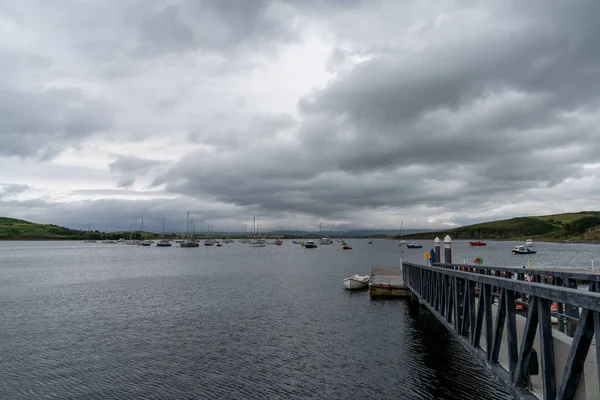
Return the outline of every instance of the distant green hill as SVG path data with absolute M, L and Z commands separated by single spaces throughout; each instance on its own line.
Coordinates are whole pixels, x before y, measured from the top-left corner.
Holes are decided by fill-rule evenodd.
M 76 230 L 49 224 L 38 224 L 23 220 L 17 219 L 0 217 L 0 240 L 79 240 L 90 239 L 101 240 L 105 239 L 105 233 L 98 231 L 90 231 Z M 116 240 L 122 237 L 129 238 L 129 232 L 115 232 L 106 234 L 109 240 Z M 154 234 L 144 232 L 144 237 L 153 238 Z M 139 231 L 133 236 L 138 239 L 142 236 Z
M 428 239 L 437 236 L 442 240 L 444 235 L 449 235 L 454 239 L 478 239 L 485 240 L 489 239 L 504 240 L 524 240 L 528 238 L 547 241 L 573 241 L 600 242 L 600 211 L 583 211 L 581 212 L 539 216 L 522 217 L 488 222 L 435 232 L 405 235 L 405 238 L 416 239 Z

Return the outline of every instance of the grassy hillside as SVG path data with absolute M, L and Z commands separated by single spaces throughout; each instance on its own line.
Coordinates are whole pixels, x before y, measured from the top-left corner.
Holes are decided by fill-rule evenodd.
M 441 238 L 446 235 L 450 235 L 454 239 L 476 239 L 523 240 L 529 238 L 536 240 L 553 241 L 582 241 L 595 242 L 600 241 L 600 211 L 583 211 L 581 212 L 541 216 L 521 217 L 477 224 L 436 232 L 411 235 L 406 235 L 407 238 L 421 239 L 430 238 L 437 236 Z
M 97 231 L 84 231 L 71 229 L 50 224 L 38 224 L 27 221 L 16 219 L 0 217 L 0 240 L 77 240 L 92 239 L 101 240 L 105 238 L 105 233 Z M 108 234 L 108 239 L 116 240 L 122 237 L 129 237 L 129 232 L 116 232 Z M 145 233 L 145 237 L 152 238 L 154 235 L 150 233 Z M 136 236 L 140 237 L 139 231 Z

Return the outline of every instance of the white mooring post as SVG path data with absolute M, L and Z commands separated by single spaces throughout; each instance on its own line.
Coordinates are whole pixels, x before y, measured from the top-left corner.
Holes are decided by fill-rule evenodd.
M 451 241 L 451 237 L 447 234 L 444 239 L 445 260 L 444 262 L 447 264 L 451 264 L 452 262 L 452 254 Z
M 441 261 L 440 241 L 439 237 L 436 237 L 434 241 L 435 260 L 435 263 L 440 263 Z

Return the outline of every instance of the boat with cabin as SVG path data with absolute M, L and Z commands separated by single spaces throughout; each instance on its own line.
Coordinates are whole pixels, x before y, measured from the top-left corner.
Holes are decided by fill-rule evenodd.
M 422 245 L 417 242 L 411 242 L 407 244 L 407 248 L 410 249 L 419 249 L 423 247 Z
M 326 237 L 322 237 L 324 238 L 319 239 L 319 245 L 329 245 L 333 244 L 333 242 L 330 238 Z
M 533 241 L 532 239 L 527 239 L 525 243 L 525 246 L 528 247 L 532 247 L 534 246 Z
M 536 251 L 529 249 L 531 248 L 526 247 L 523 245 L 516 245 L 518 246 L 514 246 L 512 250 L 512 254 L 536 254 Z
M 304 247 L 307 248 L 316 248 L 318 247 L 316 243 L 312 240 L 308 240 L 304 243 Z

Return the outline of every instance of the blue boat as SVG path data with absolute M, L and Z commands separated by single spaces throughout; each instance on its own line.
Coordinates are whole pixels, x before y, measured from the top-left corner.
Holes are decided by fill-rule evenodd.
M 422 245 L 416 242 L 411 242 L 407 244 L 407 248 L 410 249 L 418 249 L 423 247 Z

